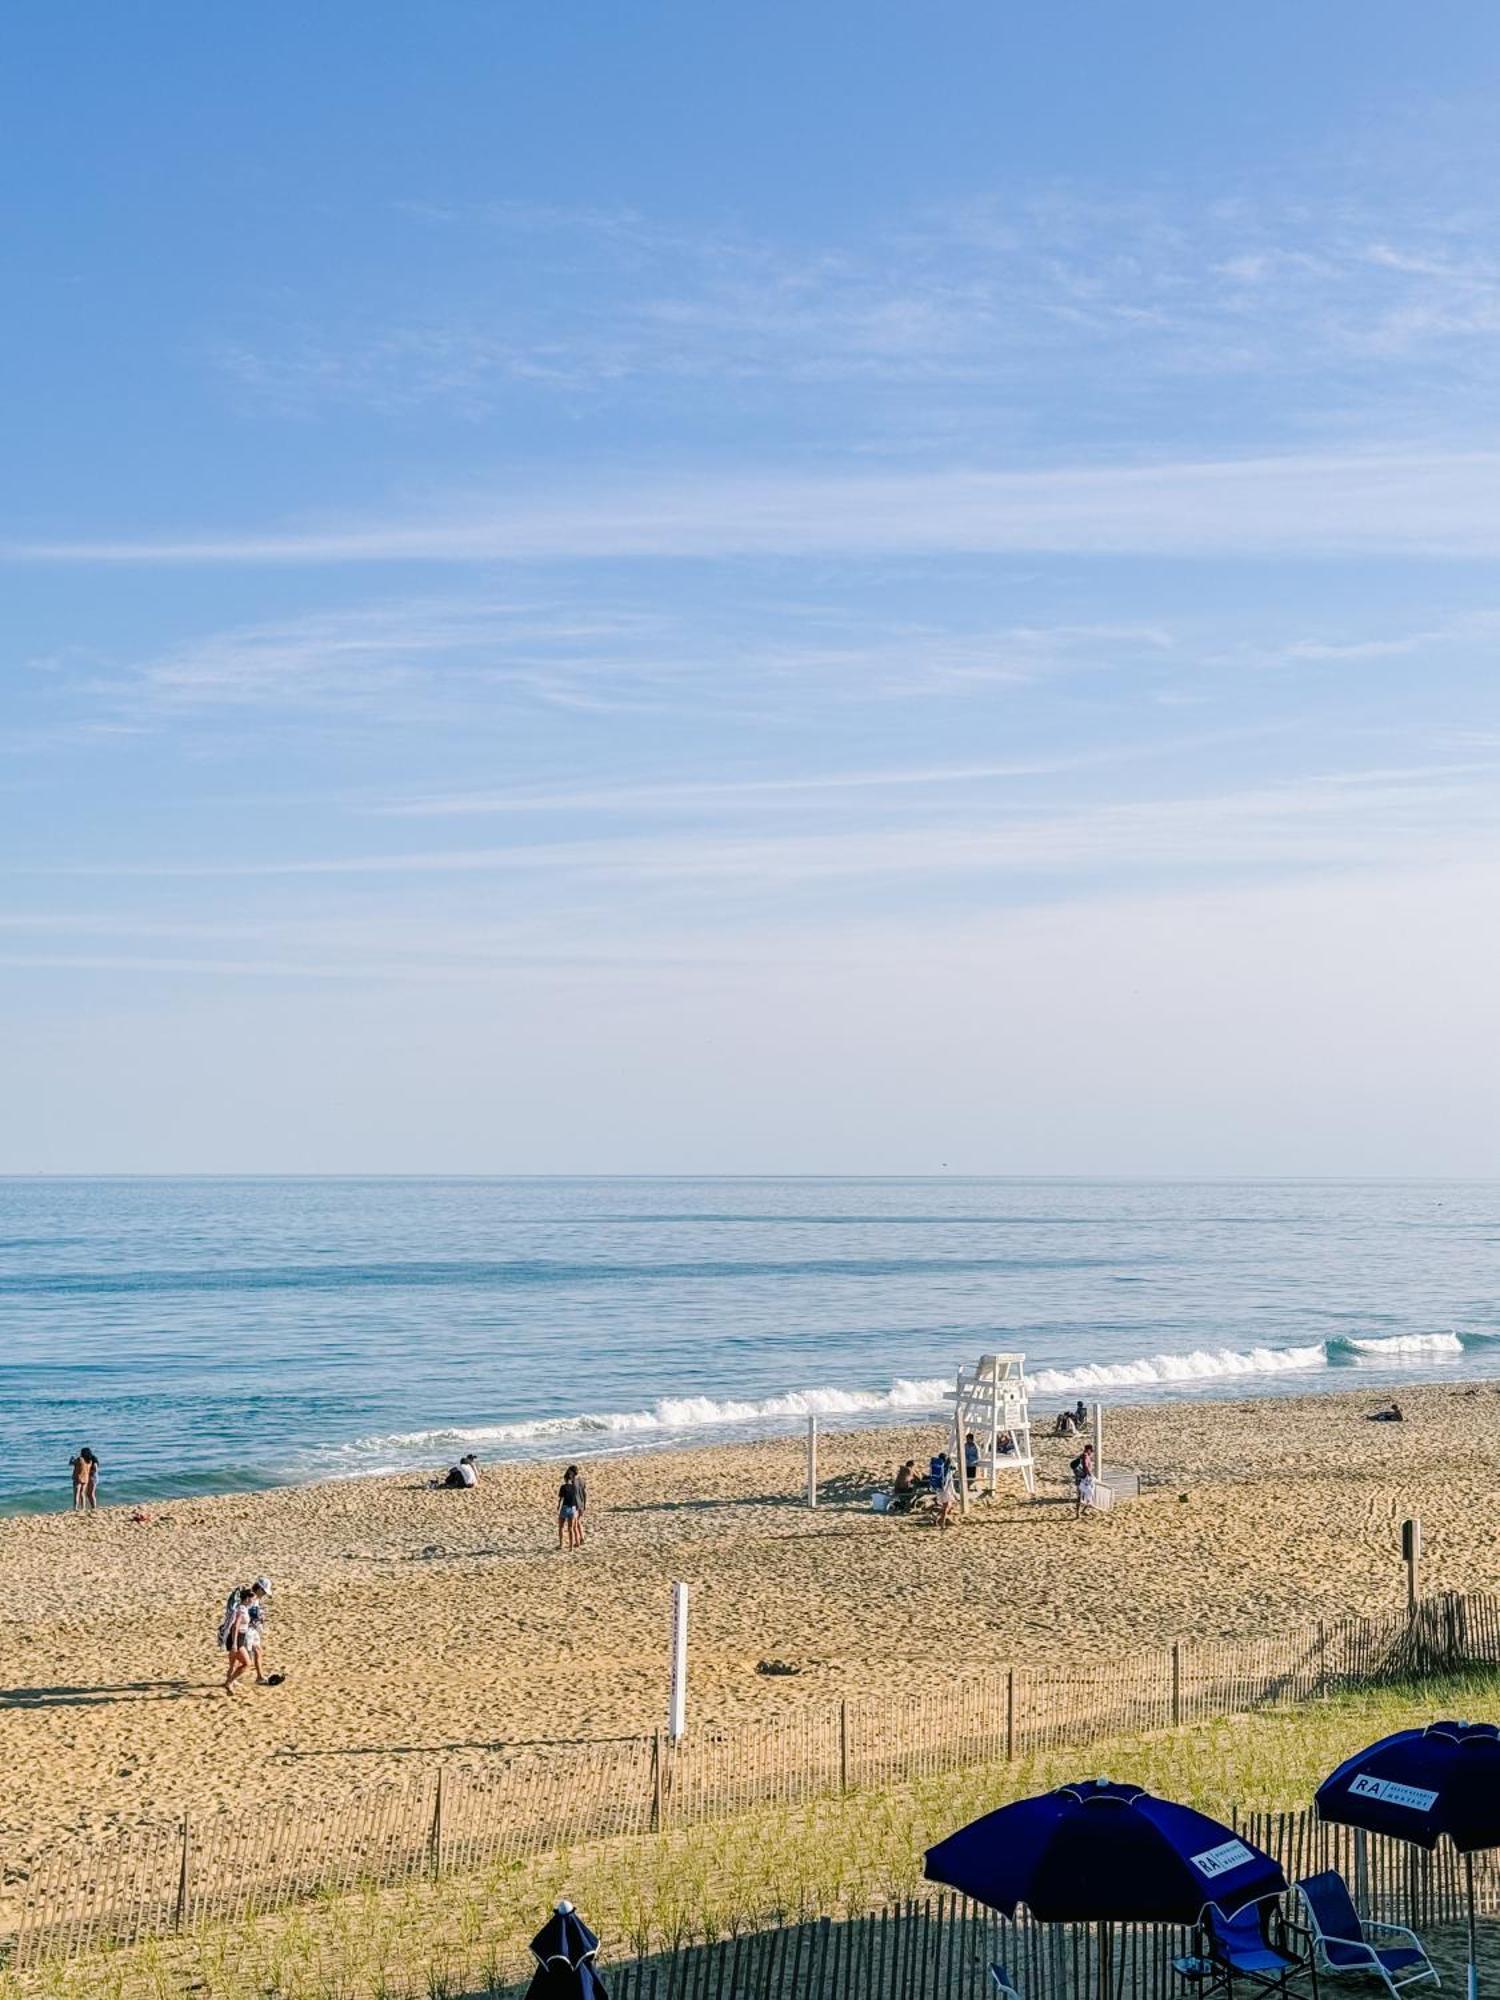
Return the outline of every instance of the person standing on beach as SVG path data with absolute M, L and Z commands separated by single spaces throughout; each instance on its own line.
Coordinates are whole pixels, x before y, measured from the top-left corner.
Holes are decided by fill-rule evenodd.
M 73 1487 L 73 1505 L 75 1510 L 95 1511 L 97 1506 L 98 1461 L 91 1448 L 85 1445 L 70 1462 Z
M 234 1683 L 252 1664 L 258 1664 L 250 1639 L 250 1604 L 253 1587 L 248 1585 L 235 1592 L 221 1629 L 222 1639 L 228 1654 L 228 1661 L 224 1685 L 226 1693 L 232 1694 Z
M 572 1549 L 582 1547 L 580 1484 L 577 1465 L 570 1465 L 566 1469 L 558 1494 L 558 1547 Z
M 958 1497 L 953 1460 L 945 1458 L 944 1467 L 937 1495 L 937 1526 L 941 1530 L 953 1525 L 958 1513 Z
M 264 1684 L 266 1677 L 263 1670 L 271 1585 L 266 1577 L 258 1577 L 250 1587 L 248 1610 L 249 1615 L 247 1636 L 249 1640 L 257 1684 Z

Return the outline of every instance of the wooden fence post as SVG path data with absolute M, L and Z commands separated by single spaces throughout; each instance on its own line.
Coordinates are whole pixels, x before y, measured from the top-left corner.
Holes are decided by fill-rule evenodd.
M 1317 1626 L 1317 1669 L 1316 1692 L 1320 1696 L 1328 1694 L 1327 1660 L 1327 1635 L 1325 1622 L 1320 1619 Z
M 190 1907 L 190 1861 L 191 1853 L 190 1822 L 186 1813 L 182 1820 L 180 1862 L 174 1914 L 174 1929 L 179 1932 L 185 1927 Z
M 1182 1650 L 1180 1640 L 1173 1640 L 1171 1652 L 1171 1722 L 1174 1727 L 1180 1726 L 1182 1721 Z
M 652 1802 L 651 1817 L 651 1832 L 661 1832 L 663 1827 L 663 1791 L 662 1742 L 661 1731 L 653 1732 L 651 1762 Z
M 1006 1761 L 1014 1761 L 1016 1748 L 1016 1670 L 1012 1667 L 1007 1670 L 1006 1693 Z
M 430 1862 L 432 1875 L 436 1877 L 440 1874 L 442 1864 L 444 1821 L 444 1769 L 440 1764 L 437 1771 L 433 1817 L 430 1836 Z
M 848 1707 L 847 1699 L 841 1699 L 839 1714 L 839 1753 L 840 1793 L 847 1793 L 849 1786 L 849 1762 Z

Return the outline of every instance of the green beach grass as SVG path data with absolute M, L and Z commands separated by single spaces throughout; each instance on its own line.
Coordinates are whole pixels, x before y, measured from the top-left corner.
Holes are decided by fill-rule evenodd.
M 686 1945 L 811 1915 L 852 1916 L 922 1891 L 921 1855 L 931 1842 L 995 1805 L 1087 1774 L 1134 1782 L 1223 1816 L 1232 1809 L 1294 1810 L 1307 1805 L 1318 1782 L 1341 1758 L 1379 1734 L 1449 1714 L 1484 1719 L 1500 1713 L 1500 1676 L 1476 1674 L 1375 1690 L 1043 1755 L 801 1806 L 753 1811 L 722 1823 L 581 1846 L 482 1874 L 316 1901 L 253 1922 L 113 1952 L 0 1980 L 0 2000 L 248 2000 L 382 2000 L 499 1994 L 525 1973 L 526 1941 L 557 1897 L 569 1895 L 602 1935 L 607 1956 Z

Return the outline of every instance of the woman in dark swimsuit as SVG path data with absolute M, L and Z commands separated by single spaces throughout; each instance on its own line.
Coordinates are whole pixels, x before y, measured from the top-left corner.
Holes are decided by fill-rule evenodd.
M 580 1518 L 580 1499 L 578 1469 L 574 1464 L 566 1469 L 558 1494 L 558 1547 L 577 1548 L 582 1545 Z

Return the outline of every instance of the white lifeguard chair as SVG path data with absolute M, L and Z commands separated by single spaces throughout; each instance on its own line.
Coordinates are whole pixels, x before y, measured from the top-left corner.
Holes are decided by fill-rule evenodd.
M 975 1368 L 959 1370 L 956 1391 L 948 1393 L 955 1406 L 956 1448 L 961 1453 L 967 1432 L 973 1431 L 979 1451 L 976 1485 L 994 1495 L 1000 1474 L 1018 1473 L 1029 1497 L 1036 1491 L 1024 1358 L 1021 1352 L 981 1356 Z M 1008 1441 L 1011 1449 L 1002 1449 L 1002 1443 Z

